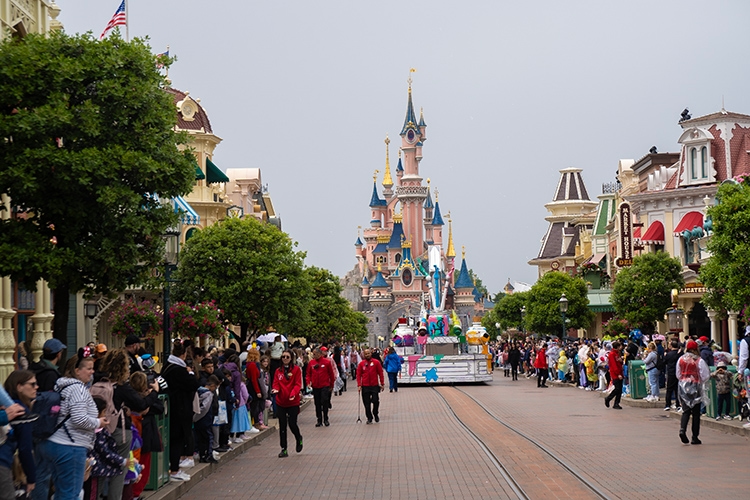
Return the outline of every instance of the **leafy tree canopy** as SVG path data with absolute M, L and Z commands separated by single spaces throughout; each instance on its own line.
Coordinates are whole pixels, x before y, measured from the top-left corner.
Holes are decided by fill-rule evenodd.
M 512 328 L 523 329 L 523 322 L 521 310 L 526 304 L 526 297 L 529 292 L 520 292 L 511 294 L 503 295 L 501 299 L 496 303 L 494 309 L 495 315 L 503 330 Z
M 348 301 L 341 296 L 342 288 L 339 279 L 328 270 L 315 267 L 309 267 L 304 270 L 304 276 L 307 280 L 311 291 L 305 304 L 304 313 L 297 311 L 293 316 L 286 318 L 283 322 L 284 331 L 291 335 L 317 341 L 350 340 L 359 342 L 364 341 L 367 335 L 366 325 L 368 321 L 367 317 L 362 313 L 352 309 Z
M 152 53 L 145 41 L 136 39 L 129 43 L 114 35 L 100 42 L 89 34 L 70 36 L 57 31 L 48 37 L 32 34 L 20 40 L 9 38 L 0 44 L 0 138 L 0 192 L 10 196 L 12 209 L 19 215 L 0 222 L 0 273 L 31 286 L 40 278 L 46 279 L 55 291 L 55 336 L 66 335 L 69 293 L 84 290 L 106 293 L 141 283 L 153 265 L 162 259 L 164 245 L 160 235 L 177 219 L 170 206 L 162 206 L 154 195 L 166 198 L 189 193 L 194 177 L 191 154 L 177 148 L 185 137 L 175 134 L 176 115 L 171 97 L 163 90 L 164 80 L 155 66 Z
M 223 311 L 226 319 L 235 324 L 240 324 L 242 341 L 246 340 L 248 332 L 254 334 L 263 333 L 270 328 L 278 329 L 284 321 L 307 313 L 307 302 L 310 292 L 310 283 L 303 271 L 304 252 L 294 250 L 296 244 L 284 233 L 274 226 L 250 217 L 241 219 L 230 218 L 208 227 L 196 233 L 186 244 L 180 255 L 180 261 L 176 276 L 175 295 L 177 300 L 193 303 L 214 300 Z
M 473 282 L 474 282 L 475 286 L 479 292 L 483 297 L 488 297 L 488 292 L 487 288 L 483 284 L 482 280 L 478 276 L 473 270 L 474 269 L 469 269 L 469 275 Z
M 737 311 L 743 311 L 750 302 L 750 228 L 750 178 L 743 176 L 737 184 L 730 182 L 720 185 L 717 195 L 719 203 L 707 210 L 713 224 L 713 233 L 708 240 L 707 250 L 712 254 L 707 263 L 700 268 L 700 279 L 710 291 L 701 299 L 707 306 L 717 310 L 725 309 Z
M 566 313 L 566 328 L 588 328 L 596 316 L 588 308 L 587 288 L 585 282 L 579 277 L 574 278 L 563 272 L 549 272 L 539 279 L 526 294 L 526 311 L 525 326 L 527 330 L 548 335 L 555 335 L 560 336 L 563 332 L 562 318 L 559 301 L 564 292 L 568 302 L 568 309 Z
M 679 260 L 664 252 L 655 252 L 635 257 L 632 266 L 624 268 L 617 273 L 611 297 L 611 302 L 618 316 L 628 321 L 630 325 L 638 326 L 646 333 L 653 331 L 656 321 L 662 320 L 666 311 L 671 307 L 671 289 L 680 288 L 685 284 L 681 274 L 682 266 Z

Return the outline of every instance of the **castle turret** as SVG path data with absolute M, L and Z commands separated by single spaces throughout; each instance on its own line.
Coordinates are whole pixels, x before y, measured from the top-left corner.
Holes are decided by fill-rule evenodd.
M 385 140 L 386 148 L 386 152 L 385 169 L 383 182 L 384 192 L 383 192 L 386 203 L 390 200 L 393 194 L 392 187 L 394 183 L 392 179 L 389 160 L 389 148 L 390 140 L 387 134 Z
M 372 307 L 373 321 L 374 325 L 370 332 L 370 345 L 377 345 L 377 339 L 380 335 L 385 338 L 390 338 L 390 333 L 388 317 L 388 310 L 392 303 L 392 296 L 388 290 L 388 285 L 382 274 L 380 265 L 378 265 L 378 270 L 375 278 L 370 286 L 369 302 Z
M 463 322 L 467 317 L 469 322 L 473 316 L 475 299 L 473 293 L 475 286 L 469 273 L 465 257 L 465 249 L 462 248 L 462 263 L 458 278 L 455 283 L 455 293 L 454 300 L 456 309 Z
M 380 198 L 377 188 L 377 175 L 379 171 L 377 169 L 373 176 L 373 190 L 369 207 L 370 206 L 372 210 L 372 215 L 370 223 L 373 228 L 381 228 L 387 205 L 386 200 Z
M 434 245 L 441 246 L 442 244 L 442 233 L 444 222 L 442 217 L 438 199 L 438 193 L 436 189 L 436 200 L 435 204 L 434 215 L 430 225 L 430 235 Z

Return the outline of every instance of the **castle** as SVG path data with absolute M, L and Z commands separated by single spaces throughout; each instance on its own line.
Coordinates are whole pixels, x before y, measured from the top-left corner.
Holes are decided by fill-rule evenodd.
M 454 276 L 455 251 L 452 234 L 452 222 L 448 212 L 448 237 L 444 246 L 443 233 L 445 224 L 435 188 L 433 201 L 429 178 L 425 187 L 419 170 L 427 137 L 425 120 L 421 111 L 418 119 L 414 110 L 410 77 L 406 115 L 400 134 L 401 141 L 394 181 L 390 166 L 389 137 L 385 139 L 386 153 L 381 195 L 378 189 L 378 170 L 373 177 L 373 189 L 369 205 L 371 210 L 370 224 L 358 237 L 355 244 L 357 264 L 344 279 L 345 295 L 355 308 L 364 312 L 370 319 L 368 326 L 370 346 L 388 340 L 400 317 L 418 317 L 423 306 L 431 307 L 427 298 L 431 286 L 438 290 L 436 303 L 446 310 L 455 309 L 461 318 L 465 329 L 473 316 L 481 312 L 483 306 L 482 297 L 476 289 L 468 271 L 464 251 L 458 275 Z M 430 285 L 436 271 L 447 287 Z

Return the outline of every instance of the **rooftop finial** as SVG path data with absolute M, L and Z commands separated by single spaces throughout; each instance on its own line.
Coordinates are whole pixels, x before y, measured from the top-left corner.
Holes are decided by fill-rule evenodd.
M 465 246 L 462 246 L 462 259 L 466 260 L 465 259 L 466 250 L 465 252 Z
M 455 257 L 455 250 L 453 242 L 452 233 L 452 221 L 450 211 L 447 214 L 449 226 L 448 246 L 446 252 L 446 257 Z
M 439 193 L 437 188 L 434 189 L 435 195 L 435 201 L 437 204 L 438 200 L 438 197 Z
M 379 170 L 375 168 L 373 176 L 373 181 L 376 182 L 377 182 L 377 175 L 379 174 Z
M 386 149 L 386 157 L 384 177 L 383 184 L 384 187 L 392 187 L 393 183 L 391 175 L 389 159 L 389 148 L 390 140 L 387 134 L 385 139 Z
M 412 86 L 412 81 L 411 74 L 416 72 L 417 70 L 414 68 L 410 68 L 409 73 L 409 78 L 407 79 L 408 87 L 409 94 L 411 94 Z
M 401 156 L 401 152 L 402 152 L 401 148 L 399 148 L 398 153 L 398 157 L 400 160 Z

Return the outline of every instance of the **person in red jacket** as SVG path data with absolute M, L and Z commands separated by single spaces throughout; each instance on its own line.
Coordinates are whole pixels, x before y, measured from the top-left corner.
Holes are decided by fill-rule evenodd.
M 247 350 L 246 371 L 246 375 L 248 391 L 251 395 L 250 408 L 250 414 L 255 428 L 260 430 L 260 421 L 259 414 L 263 411 L 265 404 L 259 383 L 260 375 L 260 354 L 257 349 L 252 348 Z
M 331 360 L 323 356 L 320 348 L 315 348 L 313 352 L 313 360 L 308 363 L 306 374 L 306 378 L 312 389 L 314 399 L 317 422 L 315 426 L 319 427 L 322 425 L 329 426 L 328 412 L 331 395 L 336 377 L 333 370 L 333 366 Z
M 281 365 L 274 373 L 271 393 L 275 395 L 277 408 L 277 414 L 279 422 L 279 431 L 281 450 L 279 458 L 288 457 L 287 444 L 287 425 L 296 438 L 296 453 L 302 452 L 303 446 L 303 440 L 297 422 L 300 404 L 300 395 L 302 388 L 302 376 L 301 369 L 293 362 L 294 356 L 291 350 L 285 349 L 281 356 Z
M 623 386 L 623 360 L 621 350 L 621 343 L 615 340 L 612 344 L 612 348 L 608 354 L 608 362 L 611 379 L 615 389 L 606 397 L 604 401 L 606 406 L 610 408 L 610 401 L 614 398 L 613 409 L 622 409 L 619 403 L 620 403 Z
M 548 367 L 545 347 L 545 343 L 543 341 L 537 349 L 536 357 L 534 363 L 534 367 L 537 372 L 537 388 L 541 387 L 546 388 L 546 381 L 548 377 Z
M 372 358 L 372 353 L 370 349 L 363 350 L 364 360 L 360 362 L 357 370 L 357 379 L 358 389 L 362 396 L 363 403 L 367 419 L 367 424 L 372 424 L 373 418 L 375 422 L 379 422 L 379 394 L 384 388 L 384 379 L 383 368 L 380 362 L 376 359 Z

